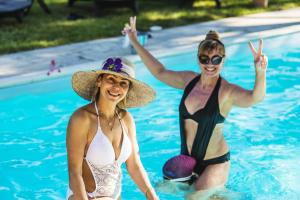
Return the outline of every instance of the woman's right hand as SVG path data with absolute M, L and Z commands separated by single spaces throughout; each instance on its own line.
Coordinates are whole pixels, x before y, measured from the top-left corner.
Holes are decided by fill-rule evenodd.
M 147 191 L 145 195 L 147 200 L 159 200 L 159 197 L 158 197 L 153 189 L 151 189 Z
M 126 23 L 122 31 L 123 36 L 124 35 L 127 35 L 128 36 L 130 41 L 133 42 L 138 41 L 137 37 L 136 24 L 136 16 L 132 17 L 131 16 L 129 20 L 130 24 L 128 24 Z

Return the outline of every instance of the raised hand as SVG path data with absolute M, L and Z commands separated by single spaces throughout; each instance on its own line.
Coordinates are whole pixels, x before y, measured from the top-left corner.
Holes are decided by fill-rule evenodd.
M 136 17 L 134 16 L 135 17 L 130 17 L 129 22 L 131 23 L 129 24 L 125 24 L 124 29 L 123 27 L 122 33 L 123 35 L 127 35 L 132 43 L 134 41 L 136 40 L 137 42 L 137 38 L 136 23 Z
M 263 40 L 261 39 L 260 38 L 258 51 L 256 50 L 251 42 L 249 42 L 249 46 L 254 57 L 254 61 L 255 67 L 257 71 L 266 71 L 268 64 L 268 57 L 262 53 L 263 45 Z

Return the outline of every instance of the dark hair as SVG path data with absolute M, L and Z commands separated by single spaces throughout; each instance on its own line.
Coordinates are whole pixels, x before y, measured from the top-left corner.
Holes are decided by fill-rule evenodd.
M 210 30 L 206 35 L 205 39 L 202 41 L 200 43 L 198 47 L 198 55 L 204 54 L 203 53 L 208 51 L 209 52 L 213 52 L 211 51 L 216 50 L 223 56 L 225 56 L 225 48 L 224 44 L 220 41 L 219 33 L 213 30 Z

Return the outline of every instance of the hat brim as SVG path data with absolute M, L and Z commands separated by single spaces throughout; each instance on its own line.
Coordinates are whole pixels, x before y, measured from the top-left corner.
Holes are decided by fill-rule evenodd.
M 124 108 L 138 107 L 143 106 L 149 103 L 154 100 L 156 94 L 154 90 L 147 84 L 130 77 L 125 74 L 122 74 L 117 72 L 106 70 L 98 70 L 96 71 L 80 71 L 75 73 L 72 77 L 72 86 L 75 92 L 81 97 L 89 101 L 91 101 L 93 97 L 96 87 L 96 82 L 99 75 L 104 74 L 110 74 L 124 78 L 130 81 L 131 85 L 126 98 L 126 104 Z

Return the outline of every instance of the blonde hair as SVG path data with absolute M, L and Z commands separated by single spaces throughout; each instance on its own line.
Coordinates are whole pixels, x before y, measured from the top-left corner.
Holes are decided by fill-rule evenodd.
M 220 55 L 225 56 L 225 48 L 224 44 L 220 41 L 219 33 L 217 31 L 211 30 L 206 34 L 205 40 L 201 41 L 198 47 L 198 55 L 204 54 L 204 52 L 209 52 L 209 53 L 213 51 L 213 50 L 217 50 Z

